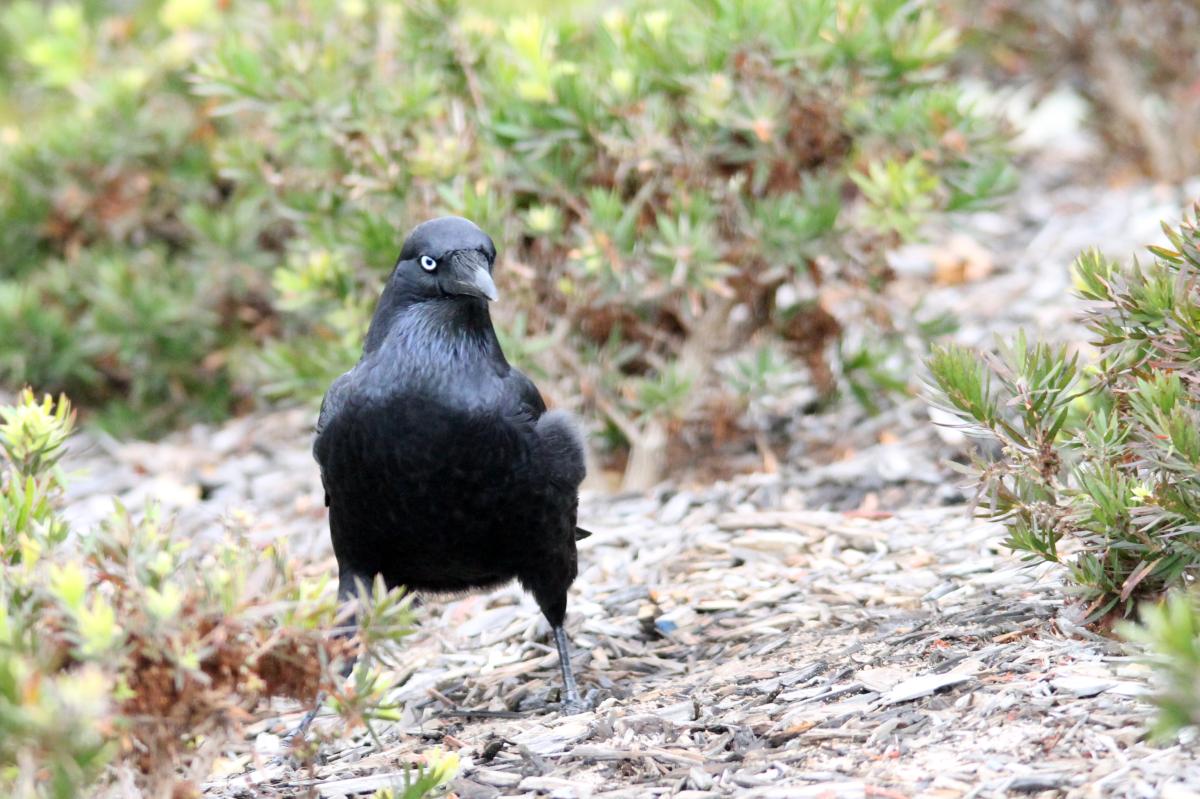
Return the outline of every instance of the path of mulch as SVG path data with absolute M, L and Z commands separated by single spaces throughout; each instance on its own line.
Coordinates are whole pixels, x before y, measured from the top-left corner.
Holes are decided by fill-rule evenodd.
M 534 796 L 999 796 L 1021 791 L 1052 796 L 1200 796 L 1200 767 L 1193 742 L 1158 748 L 1145 742 L 1147 673 L 1120 645 L 1080 629 L 1063 606 L 1057 576 L 1029 569 L 1000 547 L 1001 530 L 970 520 L 963 505 L 840 513 L 810 507 L 892 507 L 899 496 L 929 497 L 930 465 L 902 441 L 863 449 L 857 457 L 828 467 L 749 476 L 691 491 L 661 491 L 651 497 L 586 497 L 580 516 L 595 535 L 581 544 L 581 574 L 572 591 L 568 625 L 581 684 L 597 693 L 596 711 L 563 718 L 553 708 L 559 684 L 556 658 L 536 606 L 515 587 L 420 608 L 421 628 L 403 643 L 397 696 L 406 707 L 402 722 L 379 728 L 382 752 L 360 731 L 325 747 L 322 763 L 309 772 L 269 766 L 273 735 L 296 721 L 298 711 L 285 713 L 226 754 L 205 794 L 214 797 L 362 796 L 393 781 L 418 754 L 435 746 L 458 751 L 464 767 L 451 788 L 459 797 Z M 307 449 L 309 413 L 292 411 L 236 421 L 218 431 L 200 428 L 156 444 L 99 444 L 82 438 L 69 466 L 91 468 L 72 490 L 78 517 L 102 512 L 114 491 L 136 508 L 148 480 L 178 514 L 180 533 L 202 535 L 231 513 L 263 540 L 285 534 L 305 556 L 332 569 L 319 490 Z M 462 710 L 500 711 L 500 718 L 463 715 Z M 317 723 L 336 734 L 336 721 Z
M 599 702 L 593 712 L 563 718 L 553 709 L 559 683 L 556 658 L 536 606 L 516 588 L 422 607 L 420 629 L 404 643 L 397 696 L 406 705 L 403 721 L 377 730 L 384 749 L 360 732 L 326 746 L 320 764 L 305 772 L 268 765 L 275 736 L 299 716 L 289 711 L 225 754 L 204 793 L 210 797 L 363 796 L 392 783 L 405 765 L 435 745 L 458 752 L 463 767 L 451 790 L 460 797 L 706 797 L 986 797 L 1007 795 L 1200 798 L 1196 737 L 1159 748 L 1146 742 L 1148 673 L 1121 645 L 1082 629 L 1064 605 L 1058 575 L 1024 567 L 1000 546 L 1001 530 L 972 521 L 941 462 L 964 444 L 951 433 L 933 434 L 925 405 L 916 400 L 867 420 L 860 410 L 793 418 L 779 474 L 752 475 L 690 491 L 665 489 L 646 497 L 586 497 L 581 522 L 597 534 L 581 544 L 581 574 L 572 591 L 568 623 L 578 676 Z M 932 234 L 930 244 L 897 253 L 896 301 L 920 297 L 924 314 L 951 311 L 962 321 L 958 340 L 986 346 L 994 333 L 1022 326 L 1076 339 L 1066 266 L 1082 247 L 1097 244 L 1123 258 L 1157 237 L 1157 220 L 1181 214 L 1200 182 L 1183 188 L 1070 186 L 1079 175 L 1053 173 L 1054 158 L 1042 158 L 1005 206 Z M 179 433 L 158 444 L 120 443 L 89 435 L 76 441 L 67 467 L 86 470 L 69 491 L 70 515 L 83 526 L 107 514 L 114 494 L 133 509 L 154 497 L 177 516 L 178 533 L 201 542 L 230 514 L 259 541 L 288 538 L 294 552 L 332 570 L 317 472 L 309 454 L 311 410 L 267 414 Z M 337 734 L 334 721 L 318 721 L 318 728 Z
M 379 751 L 363 736 L 307 774 L 234 762 L 250 771 L 208 786 L 211 796 L 289 796 L 312 787 L 323 797 L 355 796 L 386 785 L 421 751 L 435 745 L 458 751 L 464 767 L 451 788 L 459 797 L 830 796 L 998 796 L 1018 792 L 1095 796 L 1194 796 L 1200 788 L 1200 769 L 1193 746 L 1153 747 L 1142 740 L 1151 709 L 1143 702 L 1147 674 L 1115 643 L 1090 634 L 1060 614 L 1059 586 L 997 551 L 998 530 L 968 521 L 962 508 L 908 511 L 880 520 L 795 508 L 785 478 L 758 477 L 670 498 L 588 502 L 583 512 L 597 534 L 582 546 L 583 572 L 573 592 L 570 625 L 581 683 L 599 694 L 595 712 L 563 717 L 545 705 L 557 692 L 556 660 L 534 605 L 514 589 L 427 607 L 422 628 L 403 649 L 405 720 L 381 733 L 387 749 Z M 516 711 L 517 719 L 461 716 L 461 710 Z

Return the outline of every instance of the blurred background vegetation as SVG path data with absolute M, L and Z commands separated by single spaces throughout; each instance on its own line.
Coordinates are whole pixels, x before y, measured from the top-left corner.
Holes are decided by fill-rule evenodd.
M 449 0 L 18 0 L 0 5 L 0 388 L 69 393 L 86 421 L 122 435 L 153 435 L 279 401 L 315 403 L 331 379 L 356 361 L 367 320 L 407 229 L 434 214 L 457 213 L 479 222 L 500 245 L 498 325 L 508 357 L 535 377 L 552 401 L 588 418 L 599 453 L 635 489 L 659 482 L 670 465 L 734 439 L 753 449 L 771 429 L 763 399 L 791 392 L 793 415 L 856 401 L 867 414 L 916 391 L 922 356 L 955 322 L 886 300 L 890 250 L 920 237 L 930 221 L 984 208 L 1016 185 L 1007 126 L 969 101 L 979 82 L 1075 92 L 1105 149 L 1105 169 L 1175 183 L 1200 171 L 1200 4 L 1193 0 L 930 0 L 664 0 L 456 3 Z M 1143 269 L 1088 255 L 1075 268 L 1098 358 L 1082 365 L 1073 351 L 1019 338 L 997 356 L 939 346 L 929 364 L 945 405 L 1001 446 L 974 465 L 986 511 L 1007 525 L 1012 549 L 1065 566 L 1092 619 L 1115 620 L 1194 582 L 1200 563 L 1200 382 L 1193 377 L 1200 352 L 1200 240 L 1194 219 L 1172 228 Z M 75 795 L 112 759 L 158 740 L 162 773 L 172 769 L 191 718 L 159 719 L 174 707 L 209 715 L 211 706 L 181 701 L 188 685 L 232 673 L 195 655 L 196 618 L 307 651 L 321 648 L 335 608 L 299 583 L 287 558 L 273 557 L 252 592 L 229 576 L 251 570 L 255 555 L 232 544 L 183 570 L 160 522 L 116 513 L 107 528 L 69 540 L 57 460 L 74 420 L 66 406 L 25 395 L 0 413 L 0 701 L 0 786 L 16 786 L 24 763 L 42 763 L 57 782 L 16 795 Z M 1200 721 L 1200 600 L 1184 593 L 1142 612 L 1147 625 L 1127 633 L 1148 642 L 1166 663 L 1163 730 Z M 303 686 L 277 684 L 268 658 L 255 679 L 229 685 L 221 705 L 259 711 L 272 696 L 311 696 L 337 669 L 310 674 Z M 178 692 L 152 696 L 136 680 L 152 660 Z M 381 626 L 402 626 L 408 608 L 382 602 Z M 99 722 L 115 686 L 118 725 Z M 376 710 L 366 689 L 362 706 L 341 706 L 353 718 Z M 296 609 L 281 619 L 262 610 L 276 600 Z
M 551 400 L 592 418 L 599 451 L 634 489 L 656 483 L 670 462 L 736 437 L 752 441 L 767 424 L 753 406 L 767 396 L 805 385 L 808 412 L 850 395 L 870 411 L 913 389 L 913 366 L 930 340 L 955 324 L 878 301 L 891 275 L 883 254 L 917 235 L 930 216 L 976 209 L 1013 186 L 1004 126 L 964 100 L 963 75 L 1078 91 L 1116 163 L 1170 181 L 1200 170 L 1200 66 L 1192 38 L 1200 12 L 1192 0 L 918 3 L 889 0 L 726 0 L 540 3 L 364 0 L 19 0 L 0 12 L 0 385 L 69 392 L 88 421 L 122 435 L 156 435 L 188 421 L 215 420 L 277 399 L 314 402 L 333 377 L 354 363 L 375 296 L 409 227 L 433 215 L 456 212 L 478 221 L 501 245 L 499 327 L 510 358 L 541 382 Z
M 1020 0 L 984 0 L 946 4 L 964 31 L 964 47 L 959 56 L 961 65 L 970 65 L 993 80 L 1021 81 L 1035 87 L 1039 96 L 1067 86 L 1087 103 L 1087 122 L 1105 143 L 1108 165 L 1172 183 L 1200 174 L 1200 50 L 1196 46 L 1196 32 L 1200 26 L 1200 4 L 1194 0 L 1043 0 L 1037 3 Z
M 450 212 L 471 217 L 491 233 L 501 247 L 499 324 L 509 357 L 545 384 L 551 400 L 596 418 L 601 446 L 625 470 L 627 487 L 646 487 L 662 477 L 670 438 L 694 449 L 741 428 L 751 400 L 781 382 L 808 382 L 822 403 L 848 385 L 873 408 L 906 383 L 913 359 L 867 348 L 862 341 L 926 330 L 874 301 L 889 275 L 883 252 L 915 235 L 929 215 L 975 208 L 1012 186 L 1001 125 L 971 109 L 946 71 L 959 39 L 935 7 L 904 2 L 748 1 L 574 3 L 566 13 L 513 13 L 488 3 L 181 0 L 21 2 L 0 13 L 0 382 L 68 392 L 93 420 L 120 434 L 155 434 L 187 420 L 212 420 L 282 396 L 310 401 L 356 360 L 365 324 L 407 229 L 427 217 Z

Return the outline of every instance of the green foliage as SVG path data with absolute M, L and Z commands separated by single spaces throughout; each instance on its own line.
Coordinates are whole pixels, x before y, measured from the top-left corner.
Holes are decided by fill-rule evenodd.
M 962 418 L 972 432 L 998 439 L 1004 453 L 995 463 L 976 463 L 983 513 L 1006 523 L 1009 546 L 1033 558 L 1064 563 L 1095 619 L 1111 612 L 1128 615 L 1139 598 L 1155 597 L 1194 578 L 1200 564 L 1200 382 L 1193 367 L 1200 357 L 1200 301 L 1195 290 L 1200 273 L 1200 230 L 1194 216 L 1175 229 L 1164 226 L 1172 248 L 1152 247 L 1152 262 L 1122 266 L 1092 251 L 1079 257 L 1074 268 L 1078 295 L 1089 303 L 1085 318 L 1099 354 L 1096 362 L 1082 369 L 1066 348 L 1027 343 L 1024 334 L 994 357 L 954 347 L 937 348 L 928 363 L 943 404 Z
M 1196 593 L 1175 592 L 1162 603 L 1144 605 L 1140 612 L 1141 624 L 1123 624 L 1122 633 L 1129 639 L 1146 645 L 1161 683 L 1160 690 L 1155 698 L 1159 713 L 1154 732 L 1160 738 L 1170 737 L 1186 726 L 1200 726 L 1200 602 Z
M 332 583 L 303 581 L 281 545 L 253 546 L 236 529 L 205 549 L 171 535 L 169 526 L 152 512 L 139 519 L 118 507 L 101 530 L 69 530 L 59 512 L 64 477 L 56 465 L 74 420 L 66 399 L 38 401 L 26 390 L 14 406 L 1 408 L 0 515 L 0 795 L 16 797 L 77 797 L 113 774 L 110 765 L 128 766 L 144 784 L 170 785 L 186 760 L 208 757 L 245 722 L 271 714 L 269 700 L 281 696 L 311 702 L 324 690 L 339 713 L 352 723 L 386 712 L 381 672 L 360 666 L 346 687 L 339 670 L 358 645 L 329 635 L 337 620 L 336 591 Z M 360 614 L 362 647 L 383 656 L 410 624 L 407 600 L 376 585 L 368 608 Z
M 786 285 L 811 295 L 818 256 L 822 286 L 848 285 L 868 299 L 887 276 L 882 251 L 915 233 L 930 214 L 972 207 L 1006 189 L 1010 176 L 997 126 L 968 108 L 955 87 L 937 83 L 956 36 L 925 3 L 689 0 L 653 3 L 501 18 L 445 0 L 314 1 L 303 12 L 266 0 L 222 4 L 199 0 L 57 3 L 49 27 L 36 25 L 37 5 L 24 0 L 0 12 L 0 25 L 13 45 L 0 68 L 0 120 L 23 119 L 0 136 L 0 245 L 11 257 L 0 271 L 0 379 L 66 389 L 88 405 L 117 401 L 127 410 L 107 414 L 113 424 L 161 426 L 181 416 L 219 415 L 265 384 L 268 394 L 314 396 L 353 361 L 373 301 L 408 226 L 439 212 L 469 215 L 493 235 L 501 248 L 502 326 L 554 344 L 518 357 L 557 375 L 567 360 L 602 413 L 627 417 L 622 429 L 630 444 L 663 413 L 682 418 L 720 385 L 715 359 L 775 325 L 774 297 Z M 805 362 L 825 373 L 823 340 L 808 345 Z M 640 381 L 638 391 L 612 390 L 609 376 Z
M 735 360 L 729 373 L 725 377 L 726 382 L 748 401 L 769 393 L 774 389 L 785 385 L 793 374 L 791 366 L 776 348 L 764 345 Z
M 459 759 L 457 754 L 435 751 L 423 754 L 424 763 L 418 763 L 415 767 L 405 766 L 404 787 L 381 789 L 374 794 L 373 799 L 421 799 L 444 787 L 458 773 Z

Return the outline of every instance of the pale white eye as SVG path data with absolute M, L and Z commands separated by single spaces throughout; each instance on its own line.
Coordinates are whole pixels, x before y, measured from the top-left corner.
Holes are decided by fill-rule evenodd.
M 419 260 L 421 267 L 425 270 L 431 272 L 435 270 L 437 266 L 437 263 L 432 257 L 422 255 Z

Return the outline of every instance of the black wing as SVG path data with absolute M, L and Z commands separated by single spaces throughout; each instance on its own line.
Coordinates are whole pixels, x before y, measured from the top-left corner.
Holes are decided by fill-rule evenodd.
M 540 439 L 547 462 L 547 472 L 551 481 L 573 492 L 577 491 L 586 474 L 585 457 L 585 448 L 583 438 L 574 419 L 567 411 L 555 410 L 543 414 L 537 421 L 536 430 Z
M 315 428 L 315 434 L 313 446 L 313 454 L 321 468 L 322 483 L 325 490 L 325 507 L 330 506 L 330 499 L 327 484 L 325 480 L 324 467 L 321 461 L 319 445 L 322 433 L 328 426 L 331 420 L 341 413 L 346 405 L 351 372 L 347 371 L 334 380 L 329 389 L 323 397 Z
M 527 415 L 530 421 L 537 421 L 547 410 L 543 399 L 535 385 L 527 376 L 517 369 L 511 367 L 504 379 L 506 395 L 512 397 L 515 401 L 517 406 L 516 410 L 518 415 Z
M 554 483 L 575 492 L 586 475 L 584 439 L 573 417 L 565 411 L 557 410 L 547 412 L 545 404 L 535 384 L 525 375 L 513 367 L 506 377 L 506 389 L 519 401 L 519 413 L 535 422 L 535 429 L 542 445 L 542 450 L 547 460 L 547 474 Z

